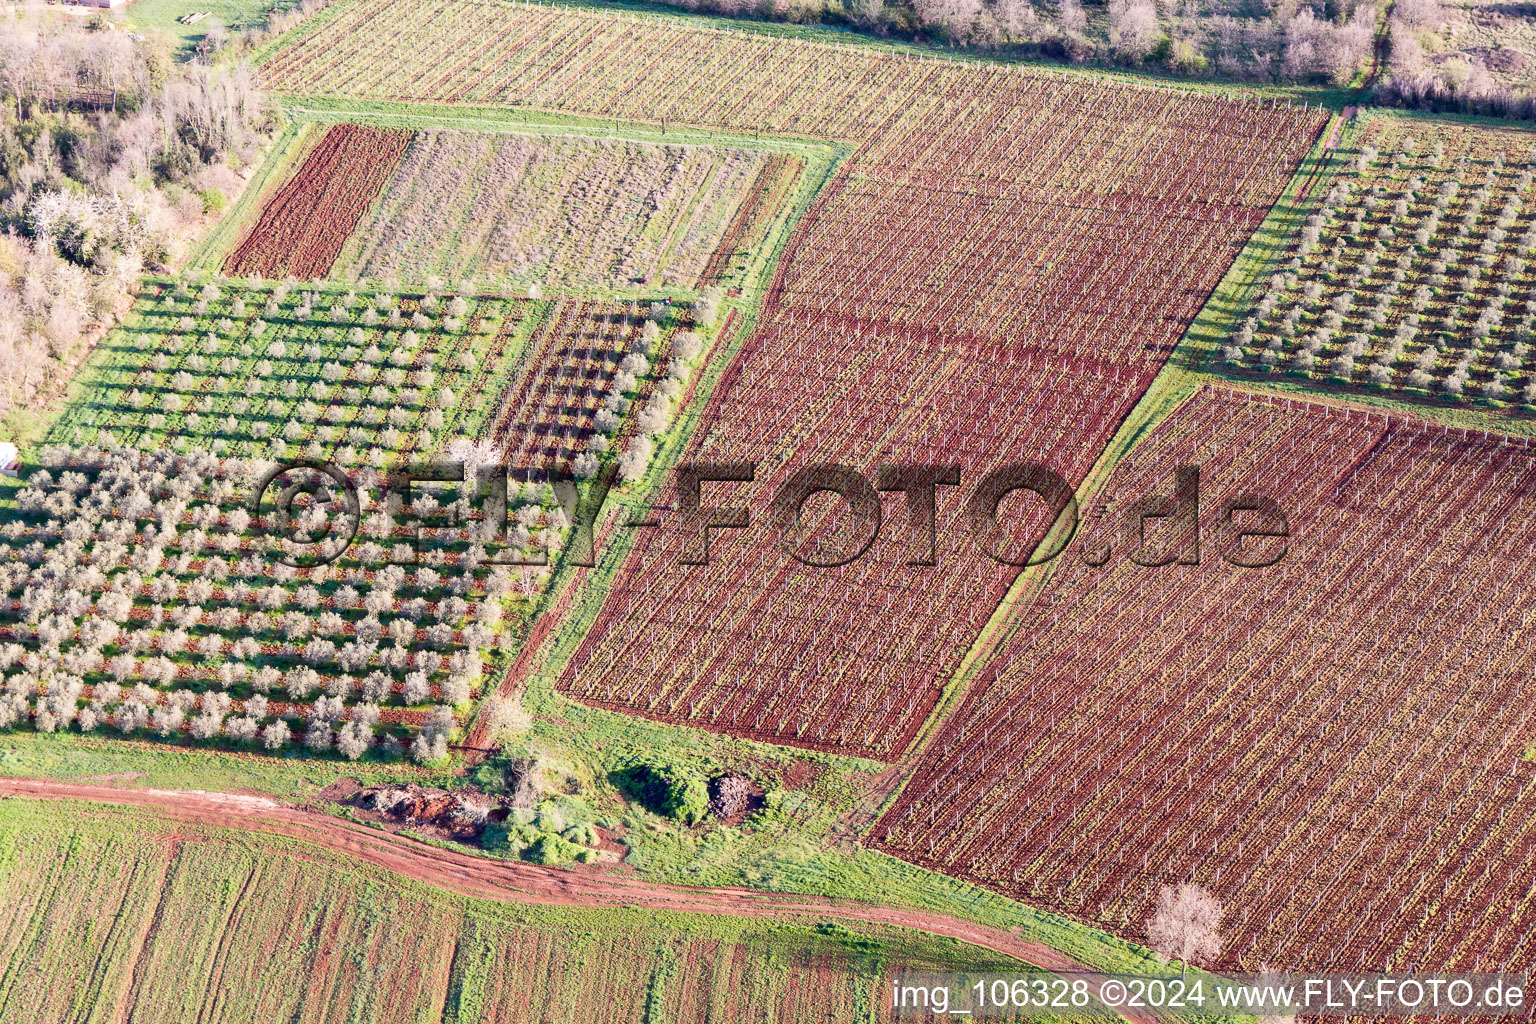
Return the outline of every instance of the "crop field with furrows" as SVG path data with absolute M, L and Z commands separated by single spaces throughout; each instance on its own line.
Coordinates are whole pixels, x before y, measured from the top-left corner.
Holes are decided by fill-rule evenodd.
M 1536 246 L 1536 135 L 1528 131 L 1426 122 L 1379 114 L 1356 130 L 1347 166 L 1328 184 L 1275 264 L 1271 281 L 1246 312 L 1220 354 L 1228 368 L 1262 374 L 1280 374 L 1325 388 L 1369 388 L 1389 395 L 1495 406 L 1536 406 L 1536 275 L 1527 265 Z
M 29 806 L 18 799 L 0 809 L 0 945 L 7 968 L 0 980 L 0 1021 L 296 1021 L 603 1022 L 664 1018 L 682 1022 L 788 1022 L 889 1018 L 878 1009 L 883 957 L 896 956 L 920 969 L 1004 969 L 1005 957 L 920 933 L 885 929 L 870 933 L 716 915 L 508 905 L 450 894 L 301 842 L 254 832 L 236 833 L 98 805 Z
M 0 987 L 0 1021 L 84 1020 L 313 1021 L 434 1019 L 448 984 L 449 960 L 459 915 L 439 901 L 412 899 L 382 881 L 306 860 L 302 851 L 229 839 L 206 841 L 175 823 L 129 823 L 110 811 L 104 817 L 119 827 L 116 835 L 85 824 L 83 808 L 59 810 L 62 822 L 44 823 L 13 809 L 0 816 L 0 845 L 8 867 L 0 886 L 5 895 L 0 941 L 8 968 Z
M 377 196 L 411 142 L 411 133 L 343 123 L 328 129 L 293 175 L 269 201 L 248 235 L 224 262 L 225 273 L 273 278 L 292 276 L 307 279 L 326 276 L 350 234 Z
M 509 943 L 504 936 L 481 965 L 486 973 L 477 1016 L 452 1018 L 506 1024 L 523 1024 L 534 1007 L 582 1008 L 581 1019 L 618 1024 L 649 1019 L 705 1024 L 709 1022 L 798 1022 L 856 1020 L 881 1004 L 874 990 L 879 976 L 852 974 L 847 954 L 799 951 L 785 941 L 756 943 L 661 934 L 652 928 L 631 935 L 607 932 L 577 938 L 529 929 Z M 547 1012 L 537 1020 L 576 1020 Z M 888 1010 L 872 1019 L 889 1020 Z
M 1529 868 L 1536 853 L 1536 767 L 1522 755 L 1534 739 L 1530 621 L 1536 452 L 1528 444 L 1411 419 L 1207 389 L 1190 398 L 1132 449 L 1106 485 L 1112 517 L 1145 497 L 1173 494 L 1175 466 L 1200 465 L 1201 564 L 1137 565 L 1128 558 L 1129 535 L 1102 538 L 1114 552 L 1100 569 L 1068 556 L 1021 615 L 973 689 L 925 748 L 912 778 L 869 836 L 875 847 L 1135 936 L 1160 885 L 1194 879 L 1224 901 L 1222 967 L 1354 970 L 1517 967 L 1536 951 L 1536 889 Z M 1275 538 L 1237 541 L 1221 532 L 1223 503 L 1246 492 L 1271 497 L 1287 519 L 1289 553 L 1268 568 L 1238 568 L 1222 552 L 1256 563 L 1274 556 Z M 1191 535 L 1169 520 L 1148 527 L 1142 562 L 1174 558 Z
M 332 273 L 349 279 L 361 276 L 421 281 L 429 276 L 510 278 L 546 287 L 663 285 L 695 288 L 767 162 L 766 152 L 691 145 L 661 146 L 624 140 L 451 131 L 418 131 L 370 216 L 362 219 Z
M 975 548 L 962 524 L 963 494 L 1012 453 L 1027 452 L 1075 483 L 1081 480 L 1149 379 L 1142 371 L 895 329 L 784 316 L 748 341 L 702 417 L 687 457 L 707 462 L 755 462 L 760 469 L 752 485 L 712 484 L 705 504 L 749 508 L 754 524 L 745 531 L 716 531 L 706 567 L 683 564 L 685 533 L 674 526 L 640 538 L 613 585 L 597 622 L 566 668 L 560 688 L 587 703 L 765 740 L 884 759 L 899 757 L 934 706 L 942 688 L 1018 571 Z M 939 487 L 935 566 L 907 565 L 923 555 L 899 493 L 887 495 L 881 533 L 862 557 L 837 568 L 807 568 L 784 553 L 766 522 L 770 497 L 801 465 L 820 462 L 852 465 L 874 482 L 879 464 L 946 464 L 960 467 L 961 487 Z M 1002 553 L 1019 561 L 1046 526 L 1043 506 L 1018 500 L 1000 518 L 1019 522 Z M 844 523 L 817 516 L 814 502 L 806 508 L 818 535 L 835 542 Z M 676 491 L 669 488 L 655 501 L 658 509 L 675 509 Z

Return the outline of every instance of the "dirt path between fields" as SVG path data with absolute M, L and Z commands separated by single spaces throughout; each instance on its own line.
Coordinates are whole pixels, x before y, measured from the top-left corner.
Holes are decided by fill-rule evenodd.
M 1298 194 L 1299 201 L 1308 199 L 1317 183 L 1321 180 L 1323 169 L 1333 152 L 1338 148 L 1339 138 L 1345 124 L 1357 114 L 1358 106 L 1346 106 L 1342 112 L 1331 117 L 1327 128 L 1328 134 L 1323 143 L 1319 161 L 1309 174 Z
M 914 929 L 958 939 L 1050 970 L 1084 971 L 1090 968 L 1040 943 L 1023 940 L 1005 930 L 931 912 L 810 896 L 775 894 L 740 888 L 697 888 L 659 884 L 620 875 L 590 873 L 480 857 L 431 846 L 401 835 L 363 826 L 316 811 L 279 804 L 265 798 L 211 792 L 124 788 L 54 780 L 0 778 L 0 798 L 71 799 L 150 808 L 169 819 L 233 829 L 255 830 L 300 839 L 463 895 L 508 902 L 564 906 L 632 906 L 681 912 L 727 914 L 756 917 L 805 917 L 862 921 Z M 1156 1016 L 1140 1015 L 1125 1018 L 1140 1024 L 1157 1024 Z

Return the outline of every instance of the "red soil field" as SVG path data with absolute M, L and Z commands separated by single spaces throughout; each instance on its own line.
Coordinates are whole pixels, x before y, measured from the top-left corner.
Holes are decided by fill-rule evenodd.
M 951 124 L 940 109 L 916 131 L 884 133 L 862 149 L 825 188 L 803 221 L 778 281 L 777 303 L 808 315 L 831 313 L 1014 345 L 1063 350 L 1123 364 L 1161 364 L 1257 226 L 1321 127 L 1322 117 L 1295 108 L 1224 104 L 1161 93 L 1103 94 L 1104 108 L 1080 107 L 1065 96 L 1053 103 L 1037 92 L 1017 96 L 1024 110 L 1008 112 L 1024 138 L 998 139 L 999 125 L 958 114 Z
M 1535 951 L 1536 766 L 1523 756 L 1536 734 L 1530 615 L 1536 554 L 1536 448 L 1415 420 L 1206 389 L 1190 399 L 1131 451 L 1107 485 L 1110 516 L 1119 517 L 1134 500 L 1172 493 L 1175 465 L 1201 466 L 1201 563 L 1137 566 L 1123 537 L 1089 536 L 1073 545 L 1114 544 L 1112 560 L 1094 569 L 1071 549 L 962 703 L 924 749 L 913 777 L 868 838 L 873 847 L 1140 939 L 1159 885 L 1191 880 L 1208 887 L 1226 904 L 1224 969 L 1523 969 Z M 1244 492 L 1267 495 L 1286 512 L 1291 537 L 1286 557 L 1268 568 L 1239 568 L 1221 559 L 1213 532 L 1223 501 Z M 1156 547 L 1170 542 L 1167 522 L 1147 528 Z
M 224 273 L 235 276 L 318 278 L 326 276 L 352 230 L 383 188 L 411 141 L 413 133 L 351 124 L 339 124 L 329 128 L 292 178 L 272 197 L 248 235 L 224 262 Z
M 1160 146 L 1136 167 L 1109 165 L 1108 148 L 1060 155 L 1083 176 L 1071 190 L 1039 152 L 1011 145 L 988 170 L 976 153 L 990 142 L 981 128 L 882 138 L 854 158 L 803 219 L 778 269 L 762 324 L 719 385 L 684 458 L 759 463 L 758 482 L 735 493 L 721 486 L 717 503 L 748 507 L 761 522 L 777 486 L 810 463 L 846 463 L 874 481 L 880 465 L 921 462 L 960 465 L 962 488 L 940 488 L 940 536 L 958 537 L 964 494 L 1000 464 L 1034 459 L 1075 485 L 1082 480 L 1267 208 L 1320 121 L 1285 107 L 1227 109 L 1252 134 L 1236 141 L 1217 107 L 1148 94 L 1095 135 L 1133 149 L 1155 136 L 1128 130 L 1134 114 L 1210 138 L 1185 162 Z M 708 567 L 681 564 L 682 536 L 666 529 L 639 537 L 595 625 L 558 684 L 563 691 L 594 705 L 770 741 L 892 761 L 904 753 L 1017 572 L 962 544 L 932 567 L 908 566 L 900 493 L 885 498 L 884 530 L 862 559 L 837 569 L 808 568 L 788 559 L 765 529 L 725 540 Z M 669 491 L 657 507 L 675 507 Z
M 1024 452 L 1079 482 L 1150 377 L 1147 373 L 1043 352 L 973 344 L 870 325 L 784 318 L 748 342 L 697 429 L 691 457 L 705 462 L 753 462 L 760 466 L 755 484 L 706 484 L 705 505 L 747 506 L 755 524 L 748 529 L 715 531 L 708 566 L 682 564 L 683 532 L 661 511 L 662 527 L 642 536 L 609 592 L 602 613 L 559 682 L 562 690 L 590 704 L 793 745 L 893 760 L 904 750 L 1018 570 L 976 549 L 961 521 L 964 496 L 988 470 Z M 962 486 L 938 488 L 936 566 L 910 566 L 912 534 L 900 492 L 886 494 L 880 534 L 862 558 L 837 568 L 806 567 L 782 552 L 765 521 L 771 497 L 794 469 L 816 462 L 852 465 L 873 482 L 884 463 L 952 463 L 961 466 Z M 659 510 L 676 508 L 676 491 L 669 485 L 654 503 Z M 1035 537 L 1045 526 L 1039 513 L 1016 536 Z M 832 518 L 820 528 L 834 532 L 841 524 Z

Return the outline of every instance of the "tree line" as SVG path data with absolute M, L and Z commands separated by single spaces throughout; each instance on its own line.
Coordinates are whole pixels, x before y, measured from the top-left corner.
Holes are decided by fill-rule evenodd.
M 106 28 L 95 28 L 46 9 L 14 8 L 0 15 L 0 413 L 56 392 L 96 338 L 128 308 L 130 289 L 142 272 L 167 269 L 185 254 L 205 226 L 238 193 L 275 125 L 274 112 L 243 66 L 214 67 L 177 61 L 168 43 Z
M 1039 57 L 1131 67 L 1153 67 L 1177 74 L 1254 81 L 1347 83 L 1370 58 L 1379 9 L 1367 0 L 1223 0 L 1213 8 L 1186 0 L 964 0 L 668 0 L 688 10 L 781 21 L 843 25 L 875 35 L 901 37 L 1022 57 Z

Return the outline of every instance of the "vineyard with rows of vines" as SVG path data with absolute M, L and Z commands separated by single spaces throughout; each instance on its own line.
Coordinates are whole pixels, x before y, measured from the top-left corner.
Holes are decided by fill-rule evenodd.
M 856 145 L 799 222 L 778 265 L 757 327 L 702 413 L 686 457 L 764 463 L 757 480 L 739 495 L 761 515 L 775 487 L 808 462 L 844 461 L 874 478 L 881 464 L 926 459 L 956 464 L 969 485 L 1022 445 L 1074 483 L 1081 481 L 1315 138 L 1323 115 L 1285 104 L 1255 102 L 695 28 L 664 20 L 512 4 L 503 11 L 512 26 L 439 75 L 373 74 L 381 25 L 347 9 L 268 59 L 262 72 L 277 89 L 312 90 L 328 72 L 335 91 L 354 97 L 512 102 L 586 114 L 725 129 L 787 132 Z M 559 688 L 591 704 L 791 744 L 894 760 L 906 749 L 1017 571 L 969 548 L 938 568 L 913 568 L 889 530 L 861 560 L 834 570 L 809 570 L 788 560 L 763 532 L 722 541 L 722 556 L 707 571 L 680 564 L 683 540 L 665 529 L 639 536 L 592 631 L 561 675 Z M 398 3 L 399 24 L 424 40 L 423 53 L 449 44 L 479 16 L 474 11 Z M 684 56 L 708 44 L 736 69 L 729 97 Z M 960 513 L 947 499 L 940 514 L 948 545 Z M 469 87 L 461 76 L 483 59 L 486 82 Z M 632 68 L 631 76 L 596 76 L 595 66 Z
M 910 564 L 924 557 L 922 532 L 896 493 L 887 497 L 883 528 L 860 558 L 834 568 L 806 566 L 788 556 L 765 521 L 771 496 L 801 465 L 845 463 L 875 482 L 880 464 L 959 465 L 965 489 L 1016 451 L 1029 451 L 1073 482 L 1080 482 L 1109 436 L 1148 383 L 1147 373 L 1084 359 L 1071 364 L 1051 354 L 980 345 L 903 330 L 786 319 L 752 338 L 702 417 L 688 456 L 707 463 L 753 463 L 759 468 L 752 484 L 711 484 L 707 505 L 749 508 L 753 522 L 744 530 L 718 530 L 711 539 L 707 566 L 688 564 L 689 525 L 673 521 L 638 542 L 560 685 L 589 703 L 767 740 L 890 760 L 901 755 L 938 700 L 939 693 L 1018 571 L 977 548 L 963 521 L 961 487 L 940 487 L 932 565 Z M 853 543 L 845 504 L 806 505 L 807 531 L 840 550 Z M 1006 546 L 1013 557 L 1026 553 L 1048 524 L 1042 511 L 1021 501 L 1001 518 L 1014 523 Z M 677 507 L 674 486 L 657 498 L 657 508 Z
M 1311 970 L 1504 969 L 1525 961 L 1536 939 L 1536 892 L 1528 868 L 1535 849 L 1536 766 L 1522 755 L 1533 739 L 1529 621 L 1533 540 L 1529 524 L 1536 455 L 1530 444 L 1412 419 L 1207 389 L 1187 401 L 1130 451 L 1108 482 L 1103 500 L 1116 517 L 1150 496 L 1173 494 L 1177 466 L 1200 466 L 1200 563 L 1176 562 L 1197 540 L 1187 519 L 1148 525 L 1140 565 L 1130 559 L 1132 535 L 1108 539 L 1113 559 L 1101 568 L 1067 557 L 920 758 L 914 776 L 869 837 L 882 850 L 1114 928 L 1136 931 L 1163 879 L 1194 879 L 1227 904 L 1221 966 L 1254 970 L 1271 963 Z M 1222 503 L 1247 493 L 1269 497 L 1282 509 L 1290 537 L 1286 557 L 1265 568 L 1237 569 L 1223 557 Z

